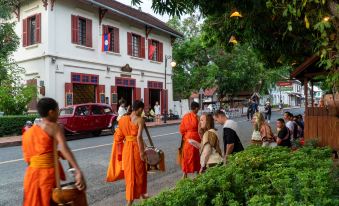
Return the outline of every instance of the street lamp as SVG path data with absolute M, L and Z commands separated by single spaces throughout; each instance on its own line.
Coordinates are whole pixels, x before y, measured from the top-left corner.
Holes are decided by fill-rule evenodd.
M 164 88 L 166 92 L 165 93 L 164 102 L 165 114 L 164 119 L 164 123 L 168 122 L 167 121 L 167 103 L 168 99 L 167 98 L 168 94 L 167 89 L 167 60 L 171 59 L 172 57 L 169 55 L 165 55 L 165 83 L 164 81 L 165 86 Z M 170 64 L 172 68 L 176 66 L 176 62 L 172 60 Z
M 203 109 L 203 97 L 204 91 L 201 87 L 199 91 L 200 99 L 200 107 L 202 111 Z

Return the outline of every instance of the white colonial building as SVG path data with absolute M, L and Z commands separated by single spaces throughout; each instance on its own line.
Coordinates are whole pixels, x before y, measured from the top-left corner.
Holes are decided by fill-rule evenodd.
M 290 81 L 279 82 L 271 89 L 269 99 L 270 97 L 271 103 L 274 105 L 278 105 L 281 100 L 283 104 L 291 106 L 301 106 L 301 105 L 304 100 L 304 90 L 302 85 L 300 81 L 296 80 L 288 80 Z
M 142 99 L 147 109 L 159 101 L 163 112 L 167 109 L 173 109 L 173 90 L 171 77 L 172 73 L 169 62 L 167 68 L 167 78 L 165 78 L 165 61 L 171 61 L 172 49 L 172 43 L 175 38 L 182 37 L 182 35 L 154 17 L 141 11 L 112 0 L 30 0 L 22 3 L 18 6 L 14 16 L 17 22 L 16 31 L 21 38 L 20 46 L 14 56 L 17 63 L 26 70 L 25 79 L 28 84 L 36 84 L 39 91 L 39 97 L 45 96 L 55 98 L 59 103 L 60 107 L 75 104 L 94 102 L 106 103 L 112 105 L 113 110 L 117 110 L 118 102 L 123 97 L 129 104 L 138 99 Z M 108 44 L 108 51 L 104 51 L 103 43 L 106 39 Z M 33 103 L 29 105 L 31 110 L 35 110 L 37 106 Z

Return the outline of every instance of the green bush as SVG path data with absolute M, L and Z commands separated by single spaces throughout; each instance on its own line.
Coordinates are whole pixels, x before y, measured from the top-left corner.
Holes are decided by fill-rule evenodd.
M 35 115 L 22 115 L 20 116 L 1 116 L 0 119 L 0 137 L 4 136 L 15 135 L 21 135 L 21 133 L 22 129 L 26 122 L 27 121 L 31 121 L 33 122 L 35 118 L 39 117 Z
M 227 205 L 238 206 L 247 205 L 251 206 L 272 205 L 286 206 L 295 205 L 317 205 L 322 206 L 331 205 L 339 205 L 338 170 L 333 168 L 333 162 L 330 158 L 331 154 L 331 150 L 327 148 L 318 148 L 304 147 L 293 153 L 288 148 L 279 147 L 274 149 L 251 146 L 243 152 L 237 154 L 231 157 L 227 166 L 222 166 L 210 169 L 204 174 L 199 176 L 192 180 L 186 179 L 178 182 L 175 188 L 162 192 L 158 195 L 139 204 L 145 206 L 151 205 L 154 206 L 205 206 L 209 205 L 220 206 Z

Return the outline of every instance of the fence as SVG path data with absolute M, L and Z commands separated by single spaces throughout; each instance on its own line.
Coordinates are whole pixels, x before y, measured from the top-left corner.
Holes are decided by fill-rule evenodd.
M 321 108 L 307 108 L 305 112 L 305 133 L 304 135 L 306 140 L 314 138 L 318 138 L 321 146 L 329 146 L 337 151 L 339 150 L 339 119 L 336 115 L 336 111 L 335 108 L 331 107 L 328 109 L 323 107 Z

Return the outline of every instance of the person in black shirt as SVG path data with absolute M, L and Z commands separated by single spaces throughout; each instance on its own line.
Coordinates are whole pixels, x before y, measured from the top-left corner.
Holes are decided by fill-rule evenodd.
M 224 156 L 225 154 L 224 161 L 226 162 L 228 155 L 236 153 L 244 150 L 243 146 L 238 136 L 238 127 L 236 122 L 227 118 L 226 114 L 223 111 L 219 110 L 214 113 L 214 118 L 218 123 L 223 125 L 224 126 L 223 131 L 224 151 Z
M 291 147 L 291 137 L 289 129 L 285 126 L 285 121 L 282 119 L 278 119 L 276 123 L 277 128 L 278 132 L 277 142 L 278 146 L 284 146 Z

